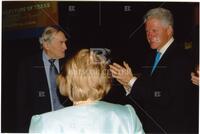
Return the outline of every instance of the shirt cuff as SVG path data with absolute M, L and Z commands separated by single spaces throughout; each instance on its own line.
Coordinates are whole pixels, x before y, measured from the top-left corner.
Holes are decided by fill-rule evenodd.
M 126 92 L 126 96 L 130 94 L 131 90 L 133 85 L 137 79 L 137 77 L 133 77 L 129 82 L 128 85 L 129 87 L 125 90 Z

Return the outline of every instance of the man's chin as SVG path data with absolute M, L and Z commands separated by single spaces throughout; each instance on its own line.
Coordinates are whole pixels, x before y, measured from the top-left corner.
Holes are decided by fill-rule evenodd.
M 157 46 L 151 45 L 151 47 L 150 45 L 151 49 L 157 49 Z
M 60 59 L 61 59 L 65 57 L 65 55 L 62 55 L 57 58 Z
M 61 59 L 65 57 L 66 56 L 64 55 L 59 58 Z
M 157 47 L 152 47 L 151 45 L 151 49 L 157 49 Z

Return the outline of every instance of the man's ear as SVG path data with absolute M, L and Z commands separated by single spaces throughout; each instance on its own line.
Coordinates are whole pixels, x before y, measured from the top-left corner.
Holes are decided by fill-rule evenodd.
M 46 42 L 43 43 L 43 48 L 47 50 L 49 49 L 49 44 Z
M 167 29 L 168 36 L 169 35 L 171 35 L 172 37 L 173 33 L 173 29 L 171 25 L 169 25 Z

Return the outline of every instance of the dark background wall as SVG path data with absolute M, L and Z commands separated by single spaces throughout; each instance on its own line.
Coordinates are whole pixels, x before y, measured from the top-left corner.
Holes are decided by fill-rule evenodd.
M 174 30 L 175 28 L 175 39 L 184 46 L 184 42 L 191 41 L 194 34 L 195 23 L 194 22 L 194 6 L 199 4 L 197 3 L 177 3 L 145 2 L 147 3 L 141 2 L 58 2 L 59 16 L 59 24 L 67 33 L 70 41 L 68 45 L 67 56 L 71 55 L 78 50 L 82 48 L 107 48 L 111 50 L 111 60 L 120 63 L 124 60 L 128 62 L 134 69 L 134 71 L 139 72 L 141 67 L 144 55 L 150 50 L 146 40 L 143 22 L 143 17 L 148 9 L 158 7 L 165 7 L 172 11 L 175 21 Z M 20 60 L 39 51 L 40 50 L 38 41 L 38 37 L 35 36 L 16 38 L 11 37 L 3 31 L 2 36 L 2 97 L 1 95 L 2 103 L 2 110 L 1 115 L 2 119 L 2 132 L 15 132 L 16 121 L 15 114 L 17 107 L 15 104 L 16 92 L 17 67 Z M 118 96 L 113 96 L 114 98 Z

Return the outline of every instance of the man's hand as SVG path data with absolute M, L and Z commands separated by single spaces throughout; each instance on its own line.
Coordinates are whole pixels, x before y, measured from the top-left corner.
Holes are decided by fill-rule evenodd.
M 193 73 L 192 71 L 191 76 L 192 83 L 198 86 L 199 86 L 199 77 L 195 75 L 194 71 Z M 198 73 L 199 75 L 199 70 Z
M 195 69 L 195 71 L 191 73 L 191 79 L 192 83 L 198 86 L 199 86 L 199 64 L 198 64 Z
M 128 86 L 129 81 L 133 78 L 133 75 L 131 69 L 127 63 L 125 62 L 123 62 L 124 67 L 119 65 L 120 64 L 114 63 L 112 64 L 114 65 L 108 65 L 110 66 L 110 70 L 112 74 L 113 77 L 116 78 L 117 81 L 125 87 L 129 87 Z

